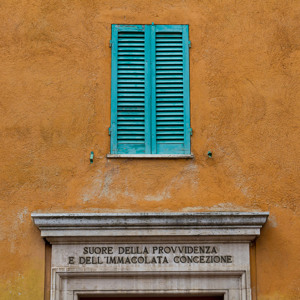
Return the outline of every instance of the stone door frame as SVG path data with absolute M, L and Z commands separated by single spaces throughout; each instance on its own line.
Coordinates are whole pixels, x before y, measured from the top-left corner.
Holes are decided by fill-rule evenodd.
M 102 273 L 96 272 L 92 273 L 79 271 L 67 272 L 64 270 L 55 269 L 53 272 L 53 282 L 55 287 L 52 294 L 53 299 L 74 300 L 78 300 L 84 296 L 121 296 L 157 296 L 161 295 L 174 296 L 223 296 L 225 300 L 240 299 L 242 300 L 251 299 L 251 289 L 247 287 L 246 272 L 230 272 L 225 274 L 221 272 L 202 272 L 192 273 L 188 272 L 183 274 L 178 272 L 166 273 L 159 272 L 155 273 L 151 273 L 147 272 L 143 274 L 138 274 Z M 193 281 L 196 286 L 193 288 L 177 288 L 179 281 L 182 285 L 188 281 Z M 218 288 L 203 288 L 200 283 L 205 278 L 205 284 L 218 285 Z M 92 279 L 96 280 L 98 284 L 97 289 L 88 286 Z M 105 284 L 108 278 L 115 289 L 107 288 Z M 148 285 L 144 283 L 145 279 L 152 281 L 150 290 Z M 126 289 L 123 284 L 119 283 L 126 283 Z M 152 283 L 156 280 L 156 285 Z M 141 284 L 137 285 L 138 280 Z
M 163 295 L 201 295 L 206 296 L 223 295 L 225 300 L 251 300 L 250 266 L 249 247 L 250 243 L 260 235 L 260 230 L 267 219 L 269 213 L 227 212 L 211 212 L 207 213 L 182 213 L 112 214 L 94 214 L 84 213 L 56 214 L 32 213 L 32 219 L 41 231 L 41 236 L 52 244 L 51 289 L 51 300 L 79 300 L 79 296 L 103 295 L 118 296 L 141 295 L 148 296 Z M 227 266 L 212 264 L 205 267 L 198 265 L 193 266 L 183 265 L 182 269 L 177 266 L 167 269 L 160 266 L 154 270 L 145 266 L 140 269 L 123 269 L 114 265 L 109 267 L 87 265 L 83 266 L 65 264 L 63 259 L 69 251 L 74 251 L 87 244 L 92 245 L 124 245 L 135 245 L 140 243 L 151 245 L 156 244 L 167 245 L 171 243 L 180 245 L 213 244 L 232 252 L 236 258 L 233 264 Z

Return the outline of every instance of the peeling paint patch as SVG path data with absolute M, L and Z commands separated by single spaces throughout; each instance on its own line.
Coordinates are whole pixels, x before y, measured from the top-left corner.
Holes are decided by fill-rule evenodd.
M 197 206 L 195 207 L 187 207 L 182 209 L 183 212 L 188 212 L 207 211 L 249 211 L 257 211 L 256 209 L 252 209 L 252 210 L 247 207 L 238 206 L 234 204 L 230 203 L 221 203 L 210 207 Z
M 11 253 L 15 253 L 16 249 L 17 233 L 21 224 L 22 224 L 25 222 L 25 218 L 28 213 L 29 213 L 28 208 L 25 207 L 24 209 L 17 213 L 17 217 L 13 220 L 13 223 L 11 229 L 12 229 L 9 235 L 10 243 L 10 251 Z
M 162 201 L 170 198 L 170 193 L 165 191 L 156 195 L 146 195 L 144 199 L 147 201 Z
M 273 215 L 270 215 L 268 219 L 269 223 L 271 227 L 276 228 L 278 225 L 276 219 L 277 218 Z
M 118 184 L 119 174 L 119 168 L 112 168 L 103 175 L 103 172 L 100 170 L 96 178 L 92 182 L 89 186 L 84 189 L 84 192 L 81 198 L 83 202 L 87 202 L 94 199 L 98 199 L 105 198 L 113 201 L 117 200 L 119 194 L 120 195 L 134 198 L 136 195 L 128 191 L 128 186 L 126 178 L 123 178 L 124 182 Z
M 209 208 L 201 206 L 197 206 L 195 207 L 187 207 L 182 209 L 183 212 L 194 212 L 206 210 Z
M 26 207 L 25 209 L 17 214 L 18 220 L 19 218 L 20 223 L 23 223 L 24 221 L 24 217 L 28 214 L 28 210 Z
M 224 211 L 251 211 L 251 209 L 249 210 L 249 207 L 245 207 L 239 206 L 235 204 L 231 203 L 222 203 L 215 205 L 208 209 L 212 211 L 219 210 Z M 256 211 L 254 208 L 252 211 Z

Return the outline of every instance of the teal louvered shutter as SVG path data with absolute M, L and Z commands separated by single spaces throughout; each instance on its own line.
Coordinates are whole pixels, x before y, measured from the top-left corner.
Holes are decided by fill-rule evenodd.
M 146 128 L 150 128 L 150 101 L 150 75 L 149 71 L 150 49 L 150 38 L 148 26 L 140 25 L 112 25 L 112 79 L 111 92 L 112 98 L 111 149 L 111 153 L 116 154 L 144 154 L 150 152 L 150 131 Z
M 112 25 L 112 76 L 111 95 L 112 99 L 111 132 L 111 154 L 190 154 L 189 73 L 188 25 Z
M 190 154 L 190 128 L 189 85 L 189 50 L 188 25 L 156 25 L 152 30 L 151 40 L 152 44 L 151 50 L 152 91 L 152 120 L 156 120 L 152 124 L 152 153 L 163 154 Z

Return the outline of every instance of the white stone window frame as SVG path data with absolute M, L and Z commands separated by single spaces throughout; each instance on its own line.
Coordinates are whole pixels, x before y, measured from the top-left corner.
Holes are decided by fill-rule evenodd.
M 223 295 L 224 300 L 251 300 L 250 263 L 249 244 L 260 235 L 260 230 L 267 219 L 269 213 L 227 212 L 211 212 L 209 213 L 178 213 L 158 214 L 154 213 L 142 214 L 91 214 L 85 213 L 73 214 L 49 214 L 33 213 L 32 217 L 35 223 L 41 231 L 41 235 L 52 244 L 51 289 L 51 300 L 79 300 L 81 296 L 134 296 L 138 295 L 151 296 L 161 295 L 188 296 L 196 295 L 205 296 Z M 138 271 L 113 269 L 109 270 L 102 270 L 94 267 L 62 266 L 60 256 L 74 247 L 85 244 L 123 244 L 133 244 L 139 243 L 150 244 L 166 244 L 170 243 L 183 244 L 203 244 L 207 243 L 221 245 L 232 250 L 239 262 L 233 266 L 229 266 L 225 268 L 214 266 L 211 270 L 195 269 L 172 270 L 168 271 L 161 269 L 157 271 L 142 269 Z

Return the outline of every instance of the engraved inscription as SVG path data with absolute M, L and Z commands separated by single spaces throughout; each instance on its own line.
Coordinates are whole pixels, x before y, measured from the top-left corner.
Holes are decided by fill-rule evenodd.
M 83 246 L 82 251 L 79 255 L 73 255 L 68 257 L 68 265 L 98 265 L 137 264 L 187 264 L 229 264 L 233 263 L 233 256 L 227 253 L 221 253 L 219 247 L 211 245 L 166 245 L 128 246 L 112 245 L 114 246 Z

